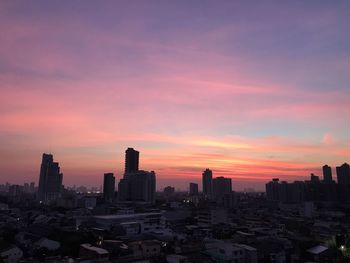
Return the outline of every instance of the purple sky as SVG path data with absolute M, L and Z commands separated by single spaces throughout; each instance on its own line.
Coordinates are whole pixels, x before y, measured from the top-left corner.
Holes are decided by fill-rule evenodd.
M 276 176 L 286 180 L 306 177 L 312 172 L 321 175 L 320 167 L 325 163 L 334 166 L 350 160 L 350 86 L 350 1 L 1 1 L 0 9 L 0 182 L 20 183 L 38 179 L 41 153 L 51 151 L 61 166 L 65 184 L 101 185 L 103 172 L 115 172 L 119 180 L 122 175 L 125 149 L 130 146 L 141 151 L 141 168 L 156 171 L 159 190 L 169 184 L 187 190 L 189 181 L 200 182 L 201 171 L 210 167 L 216 175 L 232 177 L 235 190 L 250 187 L 262 189 L 265 182 Z

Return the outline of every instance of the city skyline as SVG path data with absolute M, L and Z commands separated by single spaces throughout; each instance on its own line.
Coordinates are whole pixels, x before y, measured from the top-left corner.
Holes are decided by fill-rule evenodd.
M 22 185 L 26 191 L 38 191 L 39 200 L 45 200 L 56 199 L 59 195 L 60 189 L 77 189 L 84 188 L 86 192 L 89 187 L 99 193 L 103 193 L 105 200 L 111 200 L 115 192 L 119 193 L 121 187 L 125 186 L 125 179 L 135 179 L 139 178 L 143 181 L 149 177 L 154 180 L 152 187 L 154 191 L 162 191 L 169 187 L 175 190 L 175 188 L 167 184 L 162 184 L 156 187 L 154 171 L 148 172 L 139 168 L 139 160 L 140 152 L 130 147 L 125 150 L 124 163 L 124 173 L 119 176 L 119 180 L 113 173 L 108 172 L 103 175 L 102 183 L 98 185 L 88 185 L 84 184 L 76 185 L 64 185 L 63 179 L 63 175 L 60 171 L 60 167 L 58 162 L 53 162 L 53 153 L 43 153 L 39 176 L 37 180 L 38 185 L 37 189 L 34 189 L 35 182 L 30 182 L 30 190 L 29 183 L 25 181 L 18 184 L 0 182 L 1 186 L 7 187 L 11 185 L 18 187 Z M 241 191 L 258 191 L 264 192 L 264 189 L 247 187 L 241 189 L 233 186 L 231 177 L 216 176 L 208 167 L 202 173 L 201 182 L 201 189 L 200 193 L 207 197 L 212 197 L 224 192 Z M 350 169 L 348 163 L 344 163 L 338 166 L 332 167 L 326 164 L 321 167 L 322 174 L 318 174 L 310 173 L 311 178 L 311 182 L 318 182 L 344 184 L 348 184 L 350 176 Z M 183 183 L 188 185 L 184 188 L 176 188 L 177 191 L 194 192 L 199 192 L 198 183 L 194 183 L 184 179 Z M 281 180 L 284 183 L 298 183 L 308 178 L 308 176 L 304 176 L 291 181 Z M 333 180 L 332 175 L 334 169 L 336 180 Z M 279 181 L 279 178 L 269 178 L 273 181 Z M 122 192 L 124 196 L 128 190 L 124 190 Z M 143 192 L 139 189 L 136 189 L 138 193 Z M 142 181 L 137 182 L 133 182 L 138 184 Z M 196 186 L 197 190 L 192 189 Z M 51 196 L 49 199 L 47 196 Z
M 308 178 L 311 173 L 322 176 L 322 165 L 329 164 L 335 176 L 335 167 L 350 161 L 350 130 L 349 47 L 349 2 L 330 3 L 325 1 L 301 3 L 287 2 L 249 3 L 242 1 L 216 3 L 203 1 L 164 3 L 156 1 L 138 3 L 116 2 L 103 3 L 89 2 L 47 2 L 41 1 L 24 4 L 16 1 L 0 2 L 0 143 L 0 175 L 2 182 L 19 183 L 35 181 L 38 186 L 40 157 L 43 152 L 52 152 L 60 164 L 65 185 L 101 185 L 104 173 L 113 172 L 119 182 L 124 172 L 124 152 L 130 145 L 142 153 L 141 167 L 147 171 L 154 170 L 157 174 L 157 189 L 170 185 L 187 190 L 189 182 L 200 183 L 203 170 L 208 167 L 216 177 L 222 176 L 232 178 L 234 191 L 252 187 L 263 191 L 266 182 L 275 177 L 289 181 Z

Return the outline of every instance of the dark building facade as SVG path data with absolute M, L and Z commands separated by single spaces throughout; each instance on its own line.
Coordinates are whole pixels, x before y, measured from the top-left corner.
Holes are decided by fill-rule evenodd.
M 232 182 L 231 178 L 219 177 L 217 177 L 212 180 L 213 193 L 212 197 L 217 203 L 222 204 L 223 204 L 225 199 L 230 198 L 232 197 L 230 197 L 232 194 Z
M 104 200 L 108 202 L 112 202 L 114 198 L 115 192 L 115 178 L 113 173 L 105 173 L 104 175 L 103 190 L 103 194 Z
M 165 186 L 163 193 L 168 196 L 171 195 L 173 195 L 175 192 L 175 188 L 171 186 L 167 186 L 166 188 Z
M 49 203 L 57 200 L 61 195 L 63 175 L 60 171 L 59 162 L 54 162 L 52 154 L 45 154 L 45 152 L 42 156 L 42 161 L 40 171 L 39 184 L 37 196 L 37 200 L 45 203 Z
M 333 182 L 332 177 L 332 170 L 330 166 L 326 165 L 325 164 L 322 168 L 323 172 L 323 181 L 326 183 L 331 183 Z
M 318 180 L 316 176 L 312 175 L 309 181 L 297 181 L 290 183 L 283 181 L 279 182 L 278 178 L 273 179 L 272 181 L 266 184 L 266 195 L 268 200 L 273 201 L 277 201 L 283 203 L 299 203 L 307 201 L 324 202 L 329 202 L 350 203 L 350 185 L 340 183 L 336 183 L 333 181 Z
M 198 184 L 194 183 L 190 183 L 189 186 L 189 193 L 191 196 L 195 196 L 198 195 Z
M 212 177 L 212 172 L 211 170 L 207 168 L 202 174 L 202 180 L 203 194 L 208 197 L 211 197 L 213 192 Z
M 349 164 L 345 163 L 344 164 L 338 167 L 336 167 L 337 177 L 338 184 L 346 185 L 350 185 L 350 168 Z
M 123 179 L 121 179 L 118 185 L 118 201 L 126 201 L 145 202 L 155 204 L 156 180 L 156 176 L 154 171 L 149 172 L 140 170 L 136 172 L 132 173 L 125 174 Z
M 139 170 L 139 152 L 132 148 L 128 148 L 125 153 L 125 172 L 124 176 L 120 181 L 118 185 L 118 201 L 122 202 L 126 201 L 145 202 L 155 204 L 156 180 L 156 176 L 154 171 L 149 172 L 147 171 Z
M 139 170 L 139 151 L 137 151 L 132 148 L 128 148 L 125 153 L 125 173 L 130 173 L 135 172 Z
M 213 190 L 213 194 L 215 197 L 220 196 L 227 194 L 230 194 L 232 191 L 232 182 L 231 178 L 219 177 L 217 177 L 212 180 Z

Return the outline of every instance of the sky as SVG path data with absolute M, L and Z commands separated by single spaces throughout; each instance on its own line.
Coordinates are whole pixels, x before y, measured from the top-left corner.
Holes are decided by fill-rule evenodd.
M 114 172 L 118 181 L 122 176 L 124 165 L 124 152 L 128 146 L 140 150 L 140 167 L 144 170 L 154 170 L 157 175 L 157 189 L 170 185 L 183 190 L 188 189 L 189 182 L 201 183 L 201 172 L 209 167 L 215 176 L 232 177 L 234 191 L 249 188 L 263 190 L 265 183 L 275 177 L 289 181 L 306 179 L 311 172 L 322 176 L 321 167 L 326 163 L 334 167 L 350 160 L 350 1 L 201 1 L 197 0 L 189 1 L 9 1 L 0 1 L 0 183 L 20 183 L 38 180 L 42 152 L 51 152 L 60 164 L 65 185 L 100 186 L 105 172 Z

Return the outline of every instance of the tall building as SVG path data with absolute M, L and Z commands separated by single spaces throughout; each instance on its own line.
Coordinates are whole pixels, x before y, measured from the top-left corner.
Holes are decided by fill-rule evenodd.
M 275 201 L 279 200 L 279 189 L 278 191 L 279 185 L 279 178 L 273 178 L 272 181 L 268 182 L 266 185 L 266 195 L 268 200 Z
M 344 164 L 338 167 L 336 167 L 337 177 L 338 184 L 346 185 L 350 185 L 350 168 L 349 164 L 345 163 Z
M 123 179 L 121 179 L 118 185 L 118 201 L 126 201 L 145 202 L 155 204 L 156 180 L 156 176 L 154 171 L 151 172 L 139 170 L 139 171 L 132 173 L 125 174 Z
M 139 152 L 135 150 L 132 148 L 128 148 L 125 152 L 125 174 L 135 172 L 139 170 Z
M 53 161 L 53 154 L 42 154 L 42 161 L 40 170 L 39 185 L 37 199 L 42 202 L 47 203 L 57 200 L 61 195 L 63 175 L 60 171 L 59 163 Z
M 226 194 L 231 194 L 232 192 L 232 182 L 231 178 L 219 177 L 217 177 L 212 180 L 213 192 L 213 196 L 217 198 L 220 198 Z
M 190 183 L 189 188 L 189 193 L 191 196 L 195 196 L 198 195 L 198 184 L 194 183 Z
M 112 202 L 114 198 L 115 190 L 115 178 L 113 173 L 105 173 L 104 175 L 103 192 L 103 196 L 106 202 Z
M 213 187 L 212 186 L 212 172 L 211 170 L 207 168 L 202 174 L 202 180 L 203 194 L 208 197 L 212 196 Z
M 326 183 L 332 183 L 333 179 L 332 181 L 332 170 L 330 166 L 326 165 L 325 164 L 322 168 L 323 172 L 323 181 Z
M 156 176 L 154 171 L 149 172 L 147 171 L 139 170 L 139 152 L 134 150 L 133 148 L 128 148 L 125 153 L 125 172 L 124 176 L 120 181 L 118 185 L 118 200 L 121 201 L 145 202 L 155 204 L 156 180 Z

